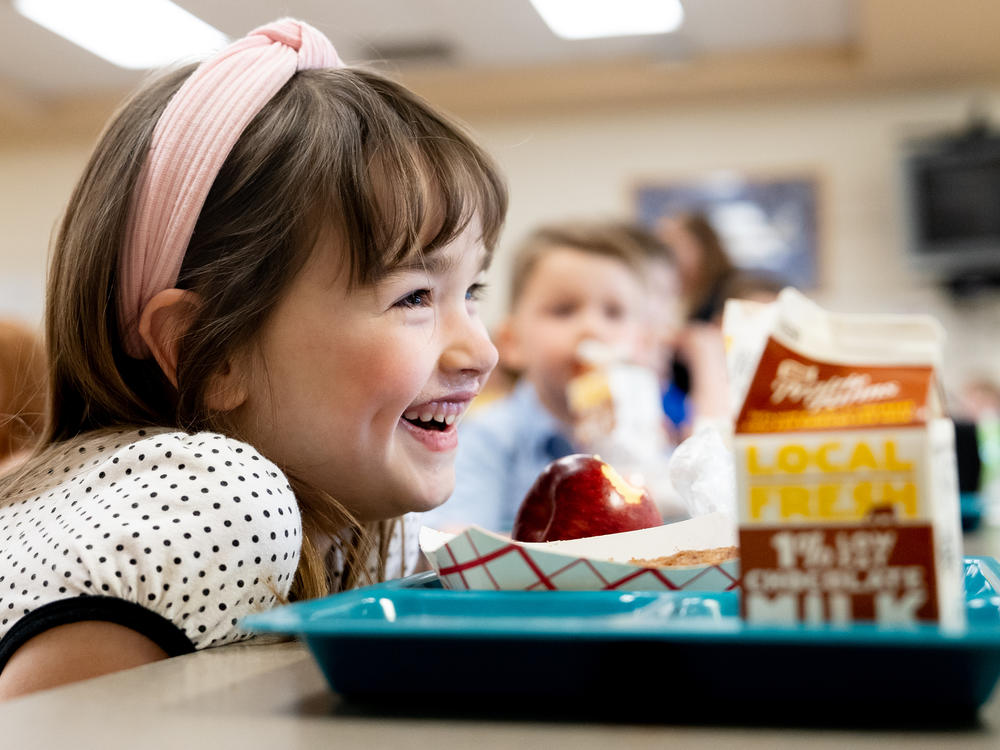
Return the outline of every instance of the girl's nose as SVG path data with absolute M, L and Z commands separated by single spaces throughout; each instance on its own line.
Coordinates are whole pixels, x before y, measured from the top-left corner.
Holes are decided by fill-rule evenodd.
M 460 313 L 455 316 L 456 320 L 450 326 L 451 333 L 449 340 L 442 353 L 440 361 L 442 369 L 449 372 L 462 372 L 479 377 L 487 375 L 496 367 L 498 360 L 498 351 L 490 339 L 485 326 L 478 317 Z

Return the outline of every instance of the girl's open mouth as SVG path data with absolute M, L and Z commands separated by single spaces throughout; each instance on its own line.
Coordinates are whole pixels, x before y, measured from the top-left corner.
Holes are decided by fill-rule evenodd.
M 456 423 L 465 410 L 468 404 L 468 400 L 454 401 L 442 401 L 429 402 L 425 404 L 412 407 L 403 414 L 403 419 L 410 424 L 424 430 L 443 432 L 447 430 Z
M 454 422 L 453 418 L 451 422 L 443 421 L 439 421 L 435 419 L 425 420 L 418 418 L 411 418 L 407 416 L 404 416 L 404 420 L 417 427 L 422 429 L 436 431 L 444 431 Z
M 467 407 L 472 397 L 453 400 L 437 400 L 410 407 L 402 416 L 400 422 L 421 444 L 435 452 L 454 450 L 457 446 L 457 424 Z

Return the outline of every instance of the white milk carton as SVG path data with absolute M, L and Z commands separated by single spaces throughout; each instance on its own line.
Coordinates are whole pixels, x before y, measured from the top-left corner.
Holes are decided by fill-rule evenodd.
M 752 622 L 804 623 L 870 621 L 898 626 L 925 621 L 956 628 L 964 624 L 961 537 L 953 424 L 943 416 L 937 380 L 944 331 L 928 316 L 836 314 L 825 311 L 792 289 L 785 289 L 773 304 L 728 302 L 723 322 L 734 409 L 734 448 L 742 576 L 742 614 Z

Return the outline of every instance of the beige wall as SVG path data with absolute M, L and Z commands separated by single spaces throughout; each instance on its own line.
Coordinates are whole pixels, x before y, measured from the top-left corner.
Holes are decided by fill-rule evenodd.
M 811 99 L 749 100 L 713 105 L 651 107 L 513 117 L 501 121 L 469 120 L 503 164 L 511 185 L 512 199 L 504 244 L 493 276 L 495 290 L 485 313 L 491 322 L 501 313 L 505 251 L 536 223 L 554 218 L 633 212 L 632 191 L 639 182 L 692 178 L 720 168 L 761 175 L 808 172 L 818 175 L 821 186 L 821 285 L 813 295 L 822 303 L 841 310 L 932 312 L 947 329 L 948 385 L 953 385 L 969 372 L 987 368 L 1000 373 L 1000 291 L 970 304 L 956 305 L 910 266 L 905 252 L 897 169 L 897 149 L 902 138 L 963 124 L 972 97 L 979 97 L 1000 123 L 1000 86 L 981 88 L 832 96 Z
M 0 315 L 18 317 L 33 324 L 41 320 L 44 282 L 50 236 L 86 159 L 90 143 L 84 141 L 56 141 L 0 145 L 0 270 Z
M 814 295 L 823 303 L 840 310 L 930 311 L 943 322 L 949 334 L 947 383 L 953 386 L 968 372 L 988 368 L 1000 373 L 1000 296 L 957 306 L 909 267 L 904 252 L 895 160 L 900 139 L 914 133 L 961 125 L 972 97 L 980 95 L 1000 122 L 1000 84 L 985 87 L 912 90 L 861 94 L 838 93 L 804 98 L 751 99 L 652 106 L 625 105 L 588 110 L 577 107 L 562 112 L 518 113 L 499 118 L 473 114 L 466 119 L 498 158 L 509 179 L 512 200 L 507 229 L 493 274 L 493 292 L 483 312 L 491 324 L 501 315 L 508 249 L 537 222 L 577 216 L 602 216 L 632 213 L 632 191 L 638 182 L 696 177 L 714 169 L 731 169 L 762 175 L 809 171 L 821 180 L 821 285 Z M 40 321 L 44 272 L 50 233 L 86 157 L 90 136 L 60 136 L 56 127 L 43 136 L 0 143 L 0 313 Z

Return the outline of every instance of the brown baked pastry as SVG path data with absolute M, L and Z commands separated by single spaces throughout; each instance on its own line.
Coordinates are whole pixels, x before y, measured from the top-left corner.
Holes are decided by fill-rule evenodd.
M 672 555 L 650 559 L 641 559 L 635 558 L 628 561 L 632 564 L 647 567 L 674 567 L 698 565 L 717 565 L 723 562 L 739 557 L 739 549 L 736 545 L 702 550 L 682 550 Z

